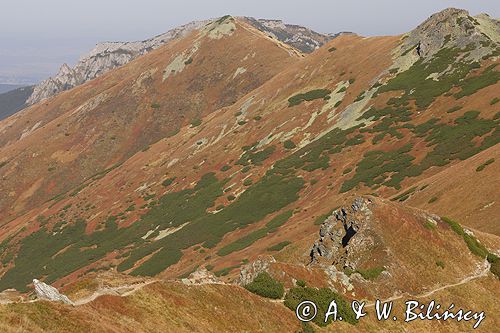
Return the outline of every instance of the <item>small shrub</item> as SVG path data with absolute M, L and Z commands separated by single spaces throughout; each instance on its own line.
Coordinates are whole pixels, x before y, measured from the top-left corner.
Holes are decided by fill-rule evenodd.
M 163 181 L 162 184 L 164 187 L 168 187 L 169 186 L 173 183 L 176 178 L 177 177 L 173 177 L 169 178 Z
M 495 159 L 493 158 L 491 159 L 490 159 L 485 162 L 476 168 L 476 172 L 479 172 L 485 169 L 485 167 L 495 162 Z
M 374 280 L 379 277 L 379 276 L 384 270 L 384 268 L 382 267 L 375 267 L 377 268 L 367 269 L 365 270 L 359 269 L 355 271 L 360 274 L 364 279 L 369 280 Z
M 332 52 L 336 50 L 336 48 L 334 47 L 332 47 L 328 49 L 328 52 Z
M 346 168 L 342 173 L 344 175 L 350 173 L 352 170 L 352 168 L 348 167 L 350 168 Z
M 451 108 L 448 111 L 447 109 L 447 113 L 452 113 L 457 111 L 463 108 L 463 106 L 461 106 L 457 105 L 459 106 L 455 106 Z
M 431 222 L 430 221 L 426 221 L 424 224 L 424 227 L 427 229 L 431 230 L 435 230 L 436 226 Z
M 292 149 L 296 148 L 296 146 L 292 140 L 288 140 L 284 141 L 283 145 L 285 149 Z
M 191 122 L 191 126 L 192 128 L 200 126 L 202 122 L 202 120 L 198 118 L 199 119 L 195 119 Z
M 282 242 L 281 242 L 268 248 L 267 247 L 267 251 L 274 252 L 282 250 L 282 249 L 291 244 L 291 242 L 289 241 L 284 241 Z
M 440 267 L 442 269 L 446 268 L 445 267 L 445 265 L 443 261 L 439 260 L 437 261 L 436 262 L 436 266 Z
M 490 105 L 494 105 L 500 101 L 500 98 L 496 97 L 494 98 L 490 101 Z
M 192 63 L 193 61 L 193 60 L 191 57 L 183 63 L 186 65 L 188 65 Z
M 302 288 L 306 287 L 306 282 L 303 280 L 298 280 L 297 279 L 296 284 L 298 287 L 304 287 Z
M 220 171 L 224 172 L 229 170 L 230 168 L 231 170 L 231 166 L 227 165 L 225 165 L 221 167 Z
M 160 104 L 158 103 L 152 103 L 151 106 L 151 108 L 156 109 L 160 108 Z
M 436 202 L 438 199 L 438 197 L 434 197 L 436 196 L 432 197 L 428 202 L 430 204 Z
M 267 298 L 276 299 L 281 299 L 284 294 L 284 288 L 282 283 L 274 279 L 266 272 L 260 272 L 254 280 L 254 281 L 250 283 L 245 286 L 246 289 L 253 293 Z

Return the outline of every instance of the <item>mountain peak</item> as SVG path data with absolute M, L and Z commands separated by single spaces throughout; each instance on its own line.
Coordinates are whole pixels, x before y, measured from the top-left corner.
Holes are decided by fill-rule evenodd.
M 419 45 L 420 49 L 420 55 L 425 58 L 431 57 L 445 47 L 458 48 L 472 47 L 480 49 L 485 43 L 489 44 L 498 34 L 500 27 L 499 22 L 490 18 L 489 16 L 482 16 L 474 17 L 470 16 L 468 11 L 462 9 L 448 8 L 430 16 L 427 20 L 422 23 L 404 37 L 404 50 Z

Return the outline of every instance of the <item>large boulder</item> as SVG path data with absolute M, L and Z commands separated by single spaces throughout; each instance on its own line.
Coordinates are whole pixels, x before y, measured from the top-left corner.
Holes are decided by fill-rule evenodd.
M 37 297 L 40 299 L 52 301 L 57 301 L 72 305 L 73 303 L 68 297 L 62 294 L 55 288 L 40 281 L 34 278 L 33 283 Z

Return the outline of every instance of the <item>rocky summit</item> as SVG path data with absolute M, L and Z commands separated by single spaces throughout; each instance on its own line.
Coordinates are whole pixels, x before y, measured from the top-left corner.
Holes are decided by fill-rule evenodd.
M 435 14 L 402 35 L 365 37 L 350 33 L 325 35 L 279 21 L 229 16 L 193 23 L 144 42 L 102 44 L 73 68 L 65 65 L 46 93 L 39 87 L 40 100 L 0 122 L 0 332 L 63 332 L 448 332 L 497 331 L 500 320 L 495 314 L 500 291 L 499 165 L 500 155 L 500 23 L 494 17 L 451 8 Z M 470 310 L 470 320 L 405 320 L 409 300 L 434 307 Z M 304 300 L 315 303 L 319 316 L 298 320 Z M 393 307 L 389 320 L 377 320 L 378 300 Z M 333 299 L 342 321 L 324 317 Z M 350 304 L 362 304 L 367 316 L 357 318 Z

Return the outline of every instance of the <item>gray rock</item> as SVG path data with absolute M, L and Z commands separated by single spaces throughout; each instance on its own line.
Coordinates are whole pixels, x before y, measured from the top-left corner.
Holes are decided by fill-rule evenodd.
M 182 283 L 186 285 L 193 285 L 216 284 L 223 284 L 213 273 L 209 271 L 204 267 L 197 269 L 195 272 L 191 273 L 189 277 L 187 278 L 182 279 Z
M 72 305 L 73 303 L 68 297 L 62 294 L 55 288 L 40 281 L 34 278 L 33 282 L 36 294 L 39 299 L 47 300 L 52 301 L 57 301 Z
M 279 20 L 257 19 L 248 17 L 241 18 L 245 20 L 250 24 L 259 30 L 276 39 L 284 43 L 292 46 L 304 53 L 310 53 L 317 49 L 332 39 L 336 37 L 336 35 L 327 35 L 318 33 L 310 29 L 297 25 L 285 24 L 283 21 Z
M 473 51 L 469 57 L 472 60 L 477 60 L 484 55 L 490 53 L 496 46 L 500 33 L 500 24 L 498 20 L 490 18 L 487 14 L 481 14 L 475 17 L 470 16 L 466 10 L 452 8 L 448 8 L 431 16 L 417 27 L 409 33 L 405 35 L 401 51 L 404 52 L 412 48 L 416 50 L 418 44 L 420 47 L 419 55 L 426 60 L 431 58 L 438 52 L 444 48 L 464 48 L 473 44 Z
M 372 201 L 368 198 L 357 197 L 350 206 L 340 208 L 332 213 L 321 226 L 319 233 L 320 238 L 315 242 L 310 251 L 311 263 L 320 263 L 327 261 L 328 265 L 336 265 L 342 269 L 348 267 L 352 269 L 356 268 L 358 260 L 356 254 L 367 249 L 373 245 L 373 240 L 369 232 L 369 227 L 367 222 L 371 215 L 369 207 Z
M 242 267 L 240 271 L 240 275 L 238 283 L 243 286 L 248 284 L 252 282 L 256 278 L 259 273 L 264 272 L 268 270 L 271 263 L 276 262 L 273 256 L 266 256 L 264 257 L 259 257 L 257 260 Z

